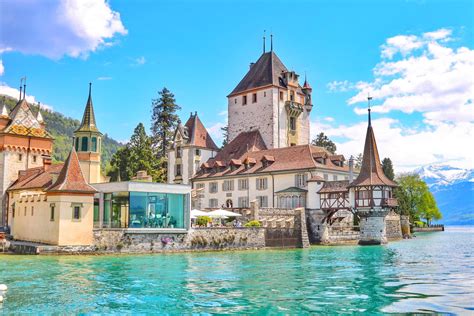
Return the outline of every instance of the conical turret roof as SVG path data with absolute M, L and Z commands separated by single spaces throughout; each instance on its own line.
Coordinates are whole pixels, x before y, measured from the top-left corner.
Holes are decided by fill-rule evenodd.
M 374 186 L 378 185 L 387 186 L 398 186 L 395 182 L 387 178 L 384 173 L 381 165 L 378 151 L 374 133 L 371 123 L 370 109 L 369 108 L 368 121 L 368 125 L 365 142 L 362 164 L 360 172 L 357 178 L 349 185 L 354 186 Z
M 96 125 L 95 115 L 94 112 L 92 99 L 91 94 L 91 83 L 89 83 L 89 94 L 80 127 L 75 131 L 77 132 L 81 131 L 90 132 L 95 132 L 100 133 Z

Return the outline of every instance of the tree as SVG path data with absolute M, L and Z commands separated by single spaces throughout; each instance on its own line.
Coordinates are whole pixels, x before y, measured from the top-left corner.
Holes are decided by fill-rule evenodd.
M 355 167 L 356 169 L 360 169 L 362 165 L 363 156 L 362 153 L 359 153 L 355 159 Z
M 226 146 L 228 143 L 228 125 L 227 125 L 223 127 L 221 127 L 221 129 L 223 138 L 222 147 Z
M 161 158 L 165 158 L 168 145 L 171 141 L 178 122 L 179 118 L 176 112 L 181 109 L 176 103 L 174 96 L 167 88 L 164 88 L 158 92 L 160 98 L 152 100 L 152 120 L 151 124 L 152 140 L 153 146 L 158 149 L 157 155 Z
M 390 158 L 384 158 L 382 161 L 382 168 L 385 175 L 385 176 L 391 180 L 394 180 L 394 172 L 392 162 Z
M 395 190 L 395 197 L 397 198 L 401 214 L 410 216 L 411 222 L 418 221 L 422 218 L 426 219 L 428 222 L 434 219 L 440 219 L 441 215 L 434 199 L 426 183 L 416 174 L 402 174 L 396 179 L 399 185 Z
M 148 175 L 152 176 L 153 181 L 158 182 L 164 182 L 166 179 L 166 169 L 163 168 L 163 159 L 158 157 L 153 146 L 151 137 L 147 136 L 145 129 L 142 123 L 139 123 L 135 129 L 133 134 L 129 142 L 126 146 L 118 150 L 112 157 L 110 171 L 109 175 L 113 181 L 121 180 L 126 181 L 130 180 L 137 172 L 142 170 L 146 171 Z
M 321 132 L 321 133 L 318 134 L 316 138 L 312 140 L 312 145 L 322 147 L 328 150 L 331 154 L 335 154 L 337 148 L 336 147 L 335 143 L 328 138 L 325 134 Z

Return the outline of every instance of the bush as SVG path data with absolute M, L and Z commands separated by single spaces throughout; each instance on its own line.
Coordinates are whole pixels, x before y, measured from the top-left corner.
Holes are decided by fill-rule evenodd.
M 261 223 L 260 222 L 256 220 L 253 220 L 248 222 L 243 226 L 248 227 L 261 227 Z
M 426 226 L 424 222 L 420 221 L 414 221 L 414 225 L 417 227 L 424 227 Z
M 212 219 L 208 216 L 199 216 L 196 221 L 197 225 L 200 226 L 208 226 L 206 225 L 212 221 Z

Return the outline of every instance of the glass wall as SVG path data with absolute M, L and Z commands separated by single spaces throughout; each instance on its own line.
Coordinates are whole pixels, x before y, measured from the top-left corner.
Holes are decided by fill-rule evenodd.
M 108 193 L 104 194 L 103 220 L 104 219 L 103 227 L 118 228 L 185 228 L 185 216 L 188 212 L 187 207 L 188 197 L 184 194 L 172 194 L 145 192 L 119 192 L 115 193 Z

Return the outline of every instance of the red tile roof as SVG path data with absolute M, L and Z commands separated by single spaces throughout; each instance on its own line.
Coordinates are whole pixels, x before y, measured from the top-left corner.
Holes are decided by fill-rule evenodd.
M 267 148 L 259 131 L 257 130 L 253 130 L 255 131 L 243 132 L 238 135 L 230 142 L 219 152 L 213 160 L 228 161 L 232 159 L 240 159 L 246 152 L 250 152 L 263 150 L 267 149 Z
M 201 121 L 196 113 L 190 117 L 184 126 L 188 129 L 187 130 L 189 140 L 189 144 L 200 147 L 209 149 L 218 150 L 217 146 L 214 142 Z
M 397 186 L 395 182 L 387 178 L 383 172 L 376 143 L 374 132 L 371 124 L 370 113 L 369 109 L 369 122 L 365 142 L 362 164 L 359 175 L 351 184 L 351 186 L 370 186 L 374 185 Z
M 349 190 L 349 181 L 347 180 L 343 180 L 341 181 L 326 181 L 323 186 L 319 191 L 318 193 L 323 193 L 342 192 L 348 192 Z
M 52 185 L 52 180 L 54 174 L 58 175 L 63 167 L 63 163 L 59 164 L 55 164 L 50 166 L 48 170 L 45 171 L 43 167 L 31 168 L 25 171 L 20 172 L 18 179 L 8 188 L 8 191 L 16 190 L 35 189 L 44 189 Z
M 46 190 L 49 192 L 70 192 L 93 193 L 97 191 L 86 182 L 80 167 L 79 160 L 76 152 L 73 147 L 55 183 Z

